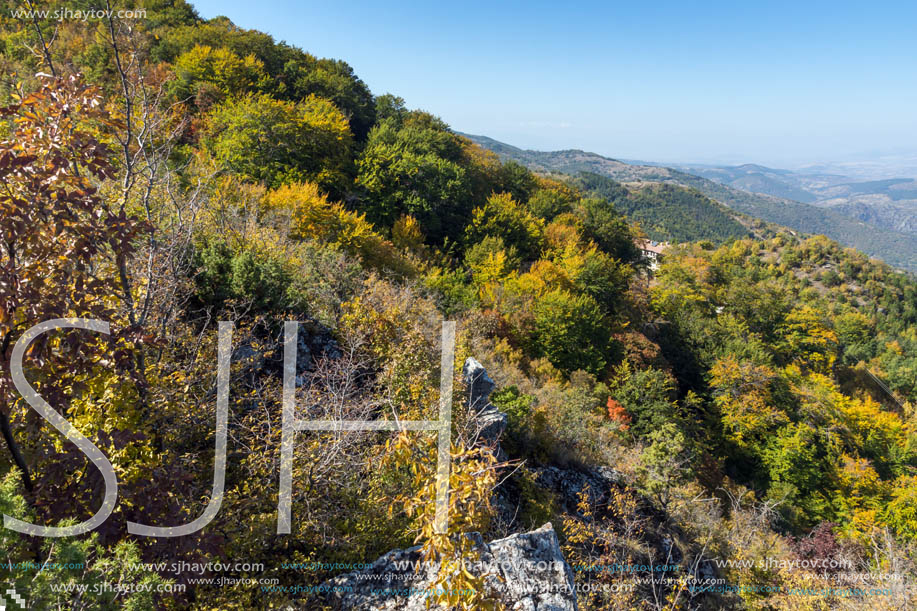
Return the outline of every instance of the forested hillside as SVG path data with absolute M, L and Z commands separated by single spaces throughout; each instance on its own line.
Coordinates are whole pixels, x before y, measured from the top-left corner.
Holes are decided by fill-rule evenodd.
M 572 180 L 573 184 L 585 192 L 594 193 L 606 199 L 630 219 L 638 224 L 654 240 L 681 242 L 711 240 L 718 243 L 733 238 L 749 237 L 749 230 L 735 218 L 735 214 L 720 204 L 709 199 L 698 191 L 666 183 L 658 184 L 641 184 L 628 188 L 604 176 L 584 172 L 579 174 Z
M 796 172 L 769 168 L 752 164 L 747 164 L 740 166 L 704 166 L 690 165 L 678 166 L 683 170 L 724 184 L 748 191 L 768 194 L 797 201 L 816 204 L 847 217 L 865 222 L 872 226 L 897 232 L 914 234 L 917 230 L 915 207 L 917 203 L 917 181 L 911 178 L 891 178 L 867 180 L 852 178 L 846 175 L 809 170 Z M 905 167 L 893 169 L 907 175 L 911 172 Z M 856 171 L 855 165 L 850 169 Z
M 7 516 L 43 526 L 72 527 L 106 507 L 114 510 L 103 525 L 77 537 L 43 538 L 0 529 L 0 577 L 38 609 L 322 609 L 327 603 L 308 588 L 393 549 L 421 545 L 424 558 L 439 561 L 431 604 L 458 609 L 496 609 L 491 583 L 457 568 L 477 556 L 471 532 L 489 540 L 552 523 L 579 587 L 579 609 L 903 609 L 913 607 L 917 529 L 917 284 L 912 277 L 822 237 L 801 238 L 784 231 L 761 240 L 701 193 L 675 186 L 626 186 L 589 175 L 560 181 L 478 147 L 429 111 L 411 109 L 396 95 L 370 91 L 344 60 L 320 58 L 222 18 L 204 21 L 182 0 L 144 2 L 146 19 L 24 20 L 0 4 L 0 106 L 0 429 L 0 509 Z M 295 344 L 296 420 L 435 421 L 439 415 L 442 321 L 456 321 L 455 370 L 474 356 L 496 382 L 492 403 L 507 416 L 503 439 L 486 441 L 463 383 L 454 384 L 448 534 L 435 533 L 437 436 L 421 431 L 300 431 L 294 436 L 291 533 L 278 535 L 285 351 Z M 210 523 L 192 534 L 173 538 L 133 536 L 127 525 L 178 526 L 201 517 L 213 497 L 218 404 L 228 403 L 225 491 Z M 102 451 L 92 461 L 26 402 L 10 371 L 19 361 L 30 386 Z M 52 330 L 26 350 L 15 348 L 26 330 L 46 320 L 79 317 L 109 322 L 111 331 Z M 687 242 L 668 251 L 654 276 L 633 243 L 645 234 Z M 830 589 L 851 584 L 835 572 L 806 570 L 817 561 L 843 567 L 883 593 L 852 594 Z M 231 354 L 228 398 L 217 388 L 218 356 Z M 119 482 L 116 505 L 107 497 L 106 458 Z M 286 321 L 301 321 L 296 339 L 283 346 Z M 220 339 L 219 320 L 232 322 L 231 348 Z M 118 591 L 102 584 L 148 585 L 153 590 Z M 16 569 L 27 563 L 58 563 L 52 570 Z M 224 570 L 176 568 L 223 562 Z M 824 591 L 817 597 L 793 592 L 800 586 Z M 76 597 L 66 584 L 89 588 Z M 571 494 L 571 482 L 591 482 Z
M 577 150 L 547 152 L 524 150 L 481 136 L 468 136 L 482 146 L 497 153 L 504 159 L 518 161 L 535 170 L 573 174 L 585 172 L 601 175 L 622 182 L 668 183 L 695 189 L 709 198 L 745 215 L 806 233 L 825 235 L 903 269 L 917 272 L 917 238 L 912 234 L 895 227 L 895 221 L 908 217 L 882 207 L 870 208 L 868 215 L 854 213 L 843 207 L 835 209 L 818 206 L 771 195 L 743 190 L 683 171 L 658 165 L 636 165 Z M 681 219 L 677 213 L 674 217 L 661 217 L 657 222 L 676 226 Z M 891 221 L 887 218 L 890 214 L 895 216 Z

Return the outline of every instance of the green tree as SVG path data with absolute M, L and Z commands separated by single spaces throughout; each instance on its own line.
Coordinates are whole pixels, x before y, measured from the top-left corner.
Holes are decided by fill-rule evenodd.
M 391 227 L 402 215 L 410 215 L 419 221 L 429 242 L 439 244 L 447 237 L 454 241 L 458 240 L 471 208 L 471 184 L 468 174 L 463 166 L 464 158 L 459 141 L 447 130 L 442 122 L 428 115 L 412 113 L 401 124 L 397 118 L 391 116 L 372 130 L 366 147 L 358 161 L 357 183 L 363 190 L 365 195 L 360 205 L 372 222 L 379 226 Z
M 580 200 L 574 207 L 574 213 L 581 219 L 585 235 L 594 241 L 607 253 L 613 257 L 622 261 L 629 262 L 639 260 L 640 256 L 639 252 L 634 244 L 634 234 L 625 217 L 618 212 L 613 205 L 604 199 L 591 197 Z
M 848 365 L 854 365 L 861 360 L 868 360 L 875 352 L 875 326 L 872 320 L 860 312 L 852 311 L 843 313 L 834 319 L 834 328 L 844 354 L 844 363 Z
M 13 531 L 5 528 L 0 531 L 0 541 L 4 554 L 4 564 L 0 565 L 0 577 L 5 588 L 0 594 L 10 603 L 5 591 L 9 583 L 28 603 L 28 609 L 65 609 L 77 611 L 125 609 L 131 611 L 141 611 L 157 607 L 157 588 L 164 592 L 171 592 L 171 582 L 164 580 L 154 571 L 144 568 L 138 547 L 135 543 L 123 541 L 110 546 L 103 545 L 97 532 L 82 538 L 44 539 L 39 562 L 50 567 L 43 570 L 25 570 L 9 567 L 5 564 L 36 563 L 32 541 Z M 33 523 L 34 518 L 22 494 L 17 473 L 14 469 L 0 480 L 0 513 Z M 134 591 L 118 592 L 109 586 L 122 583 L 134 585 Z M 65 590 L 69 586 L 85 587 L 86 591 L 78 596 L 73 591 Z M 73 520 L 61 522 L 60 527 L 72 524 Z
M 667 423 L 680 423 L 681 419 L 675 400 L 675 387 L 672 376 L 663 371 L 651 368 L 633 371 L 626 367 L 619 374 L 612 391 L 612 397 L 621 404 L 632 418 L 630 428 L 636 436 L 643 437 Z
M 217 161 L 229 170 L 272 187 L 293 182 L 315 182 L 335 197 L 342 197 L 348 186 L 352 172 L 351 149 L 352 138 L 347 120 L 330 101 L 312 95 L 299 103 L 277 100 L 265 94 L 249 94 L 238 99 L 225 102 L 214 109 L 210 116 L 204 142 Z
M 317 59 L 307 54 L 300 54 L 285 64 L 280 77 L 287 87 L 277 93 L 287 99 L 297 100 L 313 95 L 330 100 L 348 117 L 349 125 L 355 139 L 360 142 L 365 141 L 376 120 L 376 107 L 374 99 L 367 86 L 355 74 L 352 68 L 345 61 L 330 59 Z
M 785 498 L 802 511 L 802 515 L 790 517 L 798 524 L 814 523 L 821 519 L 831 519 L 830 501 L 827 497 L 827 488 L 824 483 L 834 477 L 836 461 L 832 461 L 822 435 L 807 423 L 796 423 L 787 426 L 778 433 L 764 453 L 764 461 L 771 479 L 771 496 L 775 498 Z
M 572 211 L 573 200 L 564 192 L 560 190 L 543 188 L 538 190 L 528 199 L 526 204 L 529 210 L 536 216 L 545 220 L 550 220 L 559 215 L 565 213 Z
M 686 437 L 674 422 L 665 422 L 659 427 L 649 432 L 647 439 L 649 443 L 640 454 L 640 465 L 637 471 L 641 477 L 643 489 L 664 508 L 668 505 L 674 488 L 688 481 L 691 475 L 690 464 L 691 458 Z
M 401 125 L 408 116 L 409 112 L 405 105 L 405 100 L 399 96 L 391 94 L 384 94 L 376 97 L 375 100 L 377 121 L 381 123 L 386 120 L 390 119 L 394 120 L 395 124 Z
M 610 331 L 600 308 L 593 298 L 587 295 L 575 295 L 563 290 L 554 290 L 539 298 L 534 304 L 534 348 L 537 354 L 545 356 L 555 366 L 568 373 L 580 369 L 597 374 L 603 371 L 606 365 L 609 351 Z
M 508 193 L 492 194 L 483 206 L 474 209 L 471 220 L 465 231 L 465 240 L 468 245 L 482 241 L 485 237 L 500 237 L 507 246 L 515 249 L 524 259 L 532 260 L 537 258 L 544 245 L 544 222 L 530 213 Z
M 510 160 L 502 163 L 497 172 L 497 186 L 500 191 L 508 193 L 518 202 L 526 203 L 537 188 L 537 182 L 534 175 L 524 166 L 514 161 Z

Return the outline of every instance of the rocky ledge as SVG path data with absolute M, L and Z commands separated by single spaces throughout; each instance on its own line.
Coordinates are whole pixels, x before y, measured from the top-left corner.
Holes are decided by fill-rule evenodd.
M 573 572 L 562 556 L 557 536 L 550 523 L 534 531 L 514 535 L 487 543 L 483 542 L 479 535 L 473 535 L 479 558 L 466 567 L 475 575 L 483 576 L 490 595 L 501 602 L 508 611 L 577 611 Z M 426 602 L 439 566 L 434 563 L 423 563 L 419 546 L 404 550 L 394 550 L 384 555 L 367 568 L 338 576 L 322 585 L 324 604 L 333 609 L 367 611 L 423 611 L 429 608 Z

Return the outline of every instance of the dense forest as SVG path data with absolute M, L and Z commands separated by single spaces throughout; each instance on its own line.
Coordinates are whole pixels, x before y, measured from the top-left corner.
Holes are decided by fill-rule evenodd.
M 698 192 L 674 186 L 632 187 L 598 177 L 537 174 L 476 145 L 429 112 L 409 109 L 398 96 L 371 92 L 344 60 L 320 58 L 222 18 L 203 20 L 183 0 L 150 0 L 143 19 L 29 20 L 13 16 L 11 2 L 0 2 L 0 426 L 0 511 L 25 522 L 65 528 L 96 514 L 108 488 L 98 468 L 26 403 L 10 372 L 19 358 L 30 386 L 102 451 L 119 479 L 117 506 L 102 527 L 73 538 L 40 538 L 0 529 L 0 576 L 38 609 L 188 609 L 323 608 L 300 586 L 321 584 L 348 563 L 370 562 L 390 550 L 418 544 L 442 566 L 438 583 L 475 593 L 430 598 L 445 608 L 484 609 L 496 607 L 481 578 L 448 568 L 473 553 L 467 532 L 490 539 L 552 523 L 578 584 L 615 585 L 647 575 L 576 568 L 666 563 L 677 548 L 681 567 L 705 567 L 730 588 L 693 588 L 687 571 L 628 589 L 594 589 L 579 596 L 579 609 L 912 609 L 917 531 L 917 283 L 912 277 L 825 238 L 769 229 L 763 240 Z M 300 321 L 297 409 L 299 419 L 436 420 L 439 401 L 442 321 L 457 321 L 455 369 L 474 356 L 498 385 L 491 399 L 509 420 L 501 445 L 482 443 L 462 385 L 455 384 L 449 534 L 434 533 L 436 438 L 423 432 L 303 432 L 295 438 L 292 533 L 276 535 L 282 421 L 284 321 Z M 233 323 L 225 493 L 218 513 L 202 531 L 173 539 L 131 536 L 126 524 L 185 525 L 202 514 L 212 494 L 219 320 Z M 829 560 L 860 575 L 882 595 L 798 595 L 788 589 L 838 587 L 831 574 L 798 569 L 800 561 Z M 609 488 L 571 501 L 544 483 L 543 473 L 583 473 L 603 467 L 615 474 Z M 15 347 L 27 329 L 45 320 L 77 317 L 110 322 L 109 335 L 74 329 L 49 332 L 24 353 Z M 239 562 L 224 576 L 256 582 L 214 585 L 170 565 Z M 677 241 L 652 273 L 634 242 L 648 235 Z M 182 590 L 111 592 L 102 583 L 185 585 Z M 16 570 L 13 563 L 59 563 L 57 570 Z M 60 585 L 89 584 L 78 597 Z M 269 575 L 280 587 L 256 585 Z
M 710 240 L 719 243 L 732 238 L 749 237 L 754 234 L 735 218 L 735 214 L 720 204 L 706 197 L 698 191 L 667 183 L 653 184 L 638 183 L 636 187 L 630 189 L 611 179 L 598 174 L 581 172 L 571 182 L 583 192 L 596 194 L 604 198 L 629 219 L 637 223 L 646 234 L 654 240 L 680 242 Z

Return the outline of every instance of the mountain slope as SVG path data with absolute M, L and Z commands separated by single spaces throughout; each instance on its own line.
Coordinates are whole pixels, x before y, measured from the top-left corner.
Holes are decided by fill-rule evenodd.
M 831 209 L 775 196 L 745 191 L 699 176 L 664 166 L 630 164 L 593 153 L 577 150 L 568 150 L 548 152 L 525 150 L 485 137 L 463 134 L 481 146 L 494 152 L 505 159 L 512 159 L 536 171 L 573 174 L 589 172 L 625 182 L 669 183 L 696 189 L 708 197 L 734 210 L 806 233 L 822 234 L 899 267 L 917 271 L 917 236 L 876 226 Z
M 890 231 L 917 234 L 917 181 L 911 178 L 892 178 L 862 181 L 838 174 L 794 172 L 749 164 L 738 166 L 677 165 L 678 169 L 745 191 L 776 196 L 828 208 L 840 215 Z
M 720 242 L 733 238 L 749 237 L 750 231 L 736 219 L 732 211 L 707 197 L 695 189 L 686 188 L 668 183 L 654 184 L 639 183 L 627 190 L 620 183 L 600 174 L 581 172 L 571 182 L 581 189 L 605 198 L 614 205 L 616 209 L 638 223 L 651 239 L 680 242 L 704 240 Z

